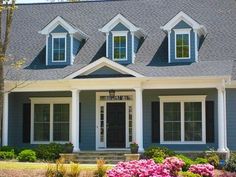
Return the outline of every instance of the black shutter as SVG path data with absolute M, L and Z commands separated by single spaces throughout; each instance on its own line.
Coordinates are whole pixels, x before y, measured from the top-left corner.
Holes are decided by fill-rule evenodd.
M 214 143 L 214 101 L 206 101 L 206 142 L 209 143 Z
M 81 111 L 81 103 L 79 103 L 79 143 L 81 143 L 81 114 L 82 116 Z
M 27 103 L 23 104 L 23 143 L 30 143 L 30 135 L 31 119 L 31 105 L 30 103 Z
M 152 114 L 151 116 L 152 118 L 152 143 L 159 143 L 160 141 L 160 103 L 158 102 L 152 102 L 152 107 L 151 105 L 152 112 L 151 110 Z

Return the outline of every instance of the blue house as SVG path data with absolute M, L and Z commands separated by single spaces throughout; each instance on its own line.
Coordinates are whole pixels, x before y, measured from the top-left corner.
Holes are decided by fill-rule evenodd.
M 61 143 L 70 142 L 74 143 L 74 151 L 94 151 L 121 150 L 129 148 L 131 142 L 138 142 L 140 152 L 151 145 L 164 146 L 177 151 L 204 151 L 211 147 L 222 153 L 236 150 L 236 42 L 236 2 L 232 0 L 225 1 L 215 0 L 202 1 L 190 0 L 173 1 L 169 0 L 125 0 L 126 1 L 102 1 L 67 3 L 52 3 L 19 5 L 14 15 L 11 40 L 9 46 L 8 53 L 12 58 L 19 59 L 25 58 L 25 62 L 23 67 L 7 73 L 6 90 L 12 90 L 4 94 L 4 107 L 2 144 L 20 147 L 33 147 L 38 144 L 45 144 L 53 142 Z

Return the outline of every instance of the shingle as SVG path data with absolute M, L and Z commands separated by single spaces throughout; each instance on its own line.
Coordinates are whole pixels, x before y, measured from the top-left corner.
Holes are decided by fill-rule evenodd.
M 97 30 L 105 24 L 113 17 L 119 13 L 123 14 L 126 18 L 134 24 L 143 29 L 147 36 L 136 55 L 135 64 L 131 64 L 127 66 L 135 71 L 150 77 L 195 76 L 215 76 L 232 75 L 236 80 L 236 67 L 233 67 L 236 59 L 236 2 L 233 0 L 177 0 L 128 0 L 126 1 L 114 1 L 92 2 L 44 4 L 19 5 L 15 13 L 14 18 L 10 45 L 8 53 L 17 59 L 26 58 L 26 66 L 22 69 L 13 71 L 8 75 L 8 79 L 18 80 L 20 75 L 21 79 L 34 80 L 44 80 L 61 79 L 97 59 L 103 54 L 105 56 L 104 48 L 105 38 L 104 34 Z M 39 63 L 38 67 L 29 67 L 34 64 L 37 57 L 45 47 L 46 37 L 38 33 L 43 27 L 57 16 L 60 16 L 87 34 L 89 38 L 76 57 L 74 65 L 61 68 L 49 68 Z M 189 15 L 207 28 L 208 34 L 199 52 L 199 62 L 190 64 L 178 65 L 169 65 L 166 63 L 167 57 L 166 34 L 159 28 L 176 15 L 179 11 L 183 11 Z

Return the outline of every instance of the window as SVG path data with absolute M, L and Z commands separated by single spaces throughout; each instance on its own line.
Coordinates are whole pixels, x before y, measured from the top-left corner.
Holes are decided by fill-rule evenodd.
M 113 60 L 127 60 L 127 32 L 123 33 L 124 32 L 114 32 L 112 33 L 113 35 Z
M 53 51 L 52 57 L 53 55 L 52 61 L 55 62 L 65 62 L 66 60 L 66 34 L 52 34 L 53 38 L 53 49 L 52 53 Z
M 190 57 L 190 29 L 188 30 L 179 29 L 175 29 L 175 55 L 177 59 L 189 59 Z
M 180 143 L 186 144 L 205 143 L 205 96 L 160 96 L 161 122 L 161 143 L 164 144 L 182 144 Z
M 31 143 L 34 144 L 40 143 L 59 142 L 68 142 L 70 139 L 70 99 L 66 98 L 31 98 L 31 112 L 32 110 L 31 117 L 32 124 L 31 131 Z

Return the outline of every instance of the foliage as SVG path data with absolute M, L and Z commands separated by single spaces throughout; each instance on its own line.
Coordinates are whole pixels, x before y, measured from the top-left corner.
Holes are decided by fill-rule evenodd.
M 225 165 L 224 169 L 231 172 L 236 172 L 236 154 L 231 154 L 230 158 L 228 158 L 230 159 L 226 161 L 226 165 Z
M 183 166 L 184 166 L 184 162 L 180 159 L 176 157 L 169 157 L 165 159 L 163 163 L 164 167 L 169 170 L 169 171 L 172 176 L 176 176 L 178 173 L 179 172 L 181 171 Z
M 178 177 L 202 177 L 198 174 L 195 174 L 191 172 L 187 171 L 188 172 L 180 172 L 178 173 Z
M 95 176 L 98 177 L 104 177 L 106 175 L 107 167 L 106 165 L 105 167 L 105 160 L 101 159 L 98 159 L 97 162 L 97 168 L 95 172 Z
M 207 164 L 208 162 L 209 161 L 205 158 L 198 158 L 200 157 L 196 158 L 194 162 L 196 163 L 194 164 Z
M 199 164 L 195 165 L 191 165 L 189 169 L 189 171 L 193 173 L 198 174 L 205 177 L 213 177 L 214 175 L 214 166 L 213 166 L 209 164 Z
M 18 156 L 18 160 L 22 162 L 35 162 L 36 160 L 36 155 L 35 151 L 31 150 L 27 149 L 29 150 L 24 150 L 20 152 Z
M 208 163 L 209 163 L 215 167 L 216 168 L 218 168 L 220 161 L 220 159 L 216 152 L 215 153 L 214 149 L 210 149 L 210 151 L 207 151 L 205 157 L 207 159 Z
M 155 163 L 163 163 L 164 159 L 163 157 L 154 157 L 153 159 Z
M 81 169 L 79 165 L 80 164 L 71 163 L 70 166 L 70 175 L 68 176 L 73 177 L 78 177 L 80 175 Z
M 9 159 L 13 159 L 15 155 L 14 152 L 15 151 L 0 151 L 0 159 L 4 160 Z
M 183 171 L 187 171 L 188 170 L 190 166 L 194 164 L 194 161 L 191 159 L 181 154 L 182 155 L 176 155 L 176 157 L 184 161 L 185 164 L 184 165 L 182 169 Z
M 144 153 L 145 157 L 150 158 L 148 159 L 152 159 L 153 157 L 153 159 L 158 157 L 159 158 L 164 158 L 174 156 L 175 154 L 174 152 L 165 147 L 148 147 L 150 148 L 146 149 Z
M 11 152 L 11 151 L 15 151 L 15 148 L 11 146 L 2 146 L 1 148 L 0 146 L 0 151 Z
M 107 172 L 107 176 L 110 177 L 115 177 L 134 176 L 140 176 L 145 177 L 154 176 L 171 177 L 171 176 L 168 170 L 161 164 L 157 164 L 152 160 L 138 160 L 140 161 L 121 162 L 120 162 L 112 169 Z
M 140 146 L 135 142 L 132 142 L 131 144 L 130 142 L 130 148 L 136 148 Z
M 59 154 L 64 152 L 64 146 L 61 144 L 53 143 L 48 144 L 40 145 L 35 149 L 37 158 L 40 159 L 48 161 L 54 161 L 60 157 L 60 155 Z

